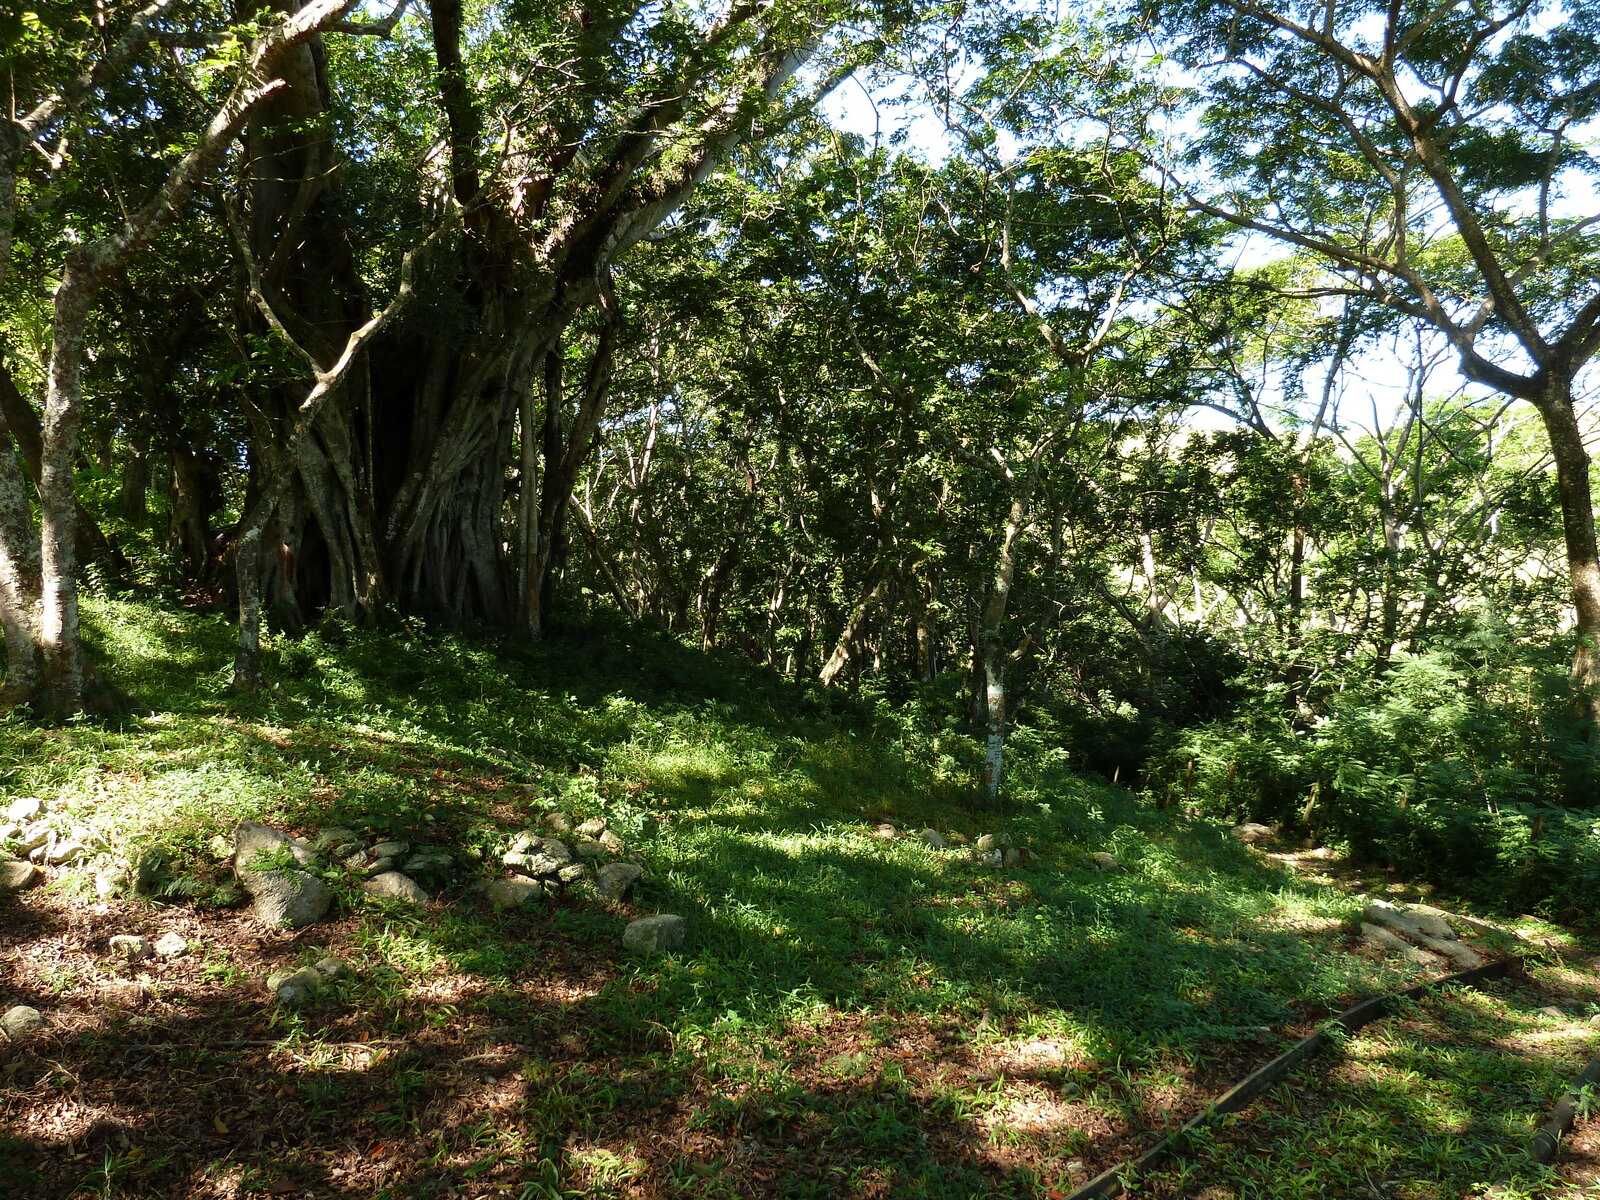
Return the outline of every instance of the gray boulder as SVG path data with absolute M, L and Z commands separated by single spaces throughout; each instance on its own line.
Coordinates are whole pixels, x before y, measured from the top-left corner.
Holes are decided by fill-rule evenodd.
M 236 872 L 258 871 L 260 865 L 277 865 L 294 858 L 295 843 L 288 835 L 255 822 L 241 820 L 234 832 L 233 866 Z
M 22 797 L 12 801 L 7 808 L 6 816 L 9 821 L 19 823 L 30 822 L 39 816 L 43 809 L 43 804 L 41 800 L 35 797 Z
M 608 902 L 619 902 L 625 898 L 639 878 L 643 876 L 643 869 L 635 863 L 611 863 L 601 868 L 597 873 L 594 884 L 594 892 L 602 900 Z
M 1096 868 L 1105 871 L 1114 871 L 1119 869 L 1118 860 L 1108 852 L 1097 852 L 1090 855 L 1091 861 Z
M 298 969 L 275 972 L 267 978 L 267 988 L 277 1003 L 286 1007 L 299 1007 L 313 1003 L 318 999 L 324 985 L 324 976 L 313 967 L 303 967 Z
M 420 905 L 428 903 L 429 899 L 427 892 L 407 875 L 396 871 L 388 871 L 370 879 L 360 885 L 361 891 L 377 899 L 397 900 Z
M 252 899 L 254 915 L 258 921 L 267 925 L 297 928 L 314 923 L 326 914 L 332 899 L 331 891 L 322 880 L 305 872 L 294 869 L 262 871 L 248 869 L 237 872 L 241 885 Z
M 555 838 L 534 838 L 525 850 L 508 853 L 501 858 L 503 862 L 521 873 L 532 876 L 553 876 L 572 863 L 572 854 L 567 844 Z
M 524 902 L 541 898 L 544 894 L 544 886 L 532 880 L 521 878 L 503 878 L 492 881 L 484 890 L 484 895 L 496 910 L 514 907 Z
M 24 1005 L 18 1005 L 8 1009 L 0 1019 L 0 1030 L 11 1039 L 22 1039 L 45 1028 L 46 1020 L 38 1010 Z
M 37 867 L 28 862 L 9 860 L 0 860 L 0 894 L 23 890 L 35 886 L 41 878 L 41 874 Z
M 592 818 L 577 826 L 573 832 L 580 836 L 595 839 L 607 829 L 607 821 L 602 818 Z
M 408 854 L 411 848 L 410 843 L 398 840 L 391 840 L 377 843 L 371 849 L 372 855 L 378 858 L 400 858 Z
M 945 849 L 947 845 L 946 839 L 937 831 L 931 828 L 925 828 L 915 836 L 932 849 Z
M 1234 827 L 1230 832 L 1230 836 L 1246 844 L 1251 844 L 1272 839 L 1276 835 L 1270 827 L 1254 822 L 1244 822 Z
M 872 835 L 877 838 L 884 840 L 895 840 L 900 836 L 898 831 L 894 825 L 887 823 L 883 823 L 874 827 L 872 831 Z
M 1412 945 L 1388 928 L 1363 921 L 1361 928 L 1362 942 L 1381 950 L 1391 956 L 1401 957 L 1419 966 L 1432 968 L 1440 965 L 1441 959 L 1437 956 Z
M 616 834 L 608 829 L 600 834 L 597 840 L 599 845 L 612 855 L 619 856 L 625 853 L 627 849 L 625 842 Z
M 1012 848 L 1014 844 L 1009 834 L 984 834 L 977 839 L 976 848 L 981 854 L 987 854 Z
M 642 953 L 655 953 L 679 947 L 685 940 L 687 923 L 683 917 L 673 914 L 660 914 L 630 921 L 623 931 L 622 941 L 625 948 Z

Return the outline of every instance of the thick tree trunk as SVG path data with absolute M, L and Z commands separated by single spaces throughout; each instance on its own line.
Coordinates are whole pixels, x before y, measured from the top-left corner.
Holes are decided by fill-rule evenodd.
M 57 714 L 72 714 L 83 708 L 84 663 L 79 622 L 77 574 L 75 470 L 80 440 L 84 340 L 89 311 L 103 264 L 91 261 L 91 251 L 81 247 L 70 250 L 54 302 L 51 357 L 45 406 L 40 486 L 41 534 L 41 603 L 39 628 L 45 708 Z
M 1556 380 L 1549 385 L 1537 404 L 1550 441 L 1556 469 L 1575 620 L 1575 643 L 1570 670 L 1577 706 L 1592 739 L 1600 740 L 1600 566 L 1591 489 L 1590 460 L 1572 401 L 1569 380 Z

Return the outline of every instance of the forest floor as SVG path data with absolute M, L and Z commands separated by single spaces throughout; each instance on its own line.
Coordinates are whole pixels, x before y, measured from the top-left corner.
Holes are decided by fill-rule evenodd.
M 823 695 L 641 635 L 576 637 L 539 649 L 456 638 L 330 632 L 278 648 L 269 695 L 227 696 L 228 627 L 118 603 L 93 614 L 102 645 L 144 713 L 120 723 L 0 727 L 0 799 L 32 797 L 105 861 L 154 845 L 168 856 L 157 900 L 95 895 L 92 861 L 53 871 L 47 884 L 0 901 L 0 1009 L 25 1003 L 45 1015 L 43 1031 L 0 1046 L 0 1196 L 409 1198 L 728 1197 L 1062 1197 L 1101 1169 L 1134 1155 L 1333 1013 L 1423 976 L 1359 944 L 1360 893 L 1408 897 L 1405 884 L 1325 862 L 1286 862 L 1232 841 L 1221 824 L 1143 806 L 1127 792 L 1072 776 L 1046 752 L 1018 746 L 1015 799 L 999 812 L 971 807 L 963 747 L 926 714 Z M 1600 1124 L 1587 1110 L 1555 1169 L 1534 1166 L 1522 1151 L 1530 1131 L 1600 1044 L 1597 943 L 1521 917 L 1507 923 L 1532 963 L 1526 977 L 1430 999 L 1366 1029 L 1219 1127 L 1198 1155 L 1139 1185 L 1134 1195 L 1184 1197 L 1557 1197 L 1600 1194 Z M 439 881 L 427 906 L 377 902 L 344 888 L 331 918 L 292 932 L 255 924 L 213 842 L 246 818 L 307 836 L 329 826 L 456 849 L 473 868 Z M 607 820 L 647 872 L 627 905 L 572 897 L 496 912 L 473 890 L 506 838 L 552 814 Z M 354 968 L 330 1002 L 298 1010 L 273 1003 L 265 976 L 331 954 Z M 876 836 L 879 823 L 952 834 L 1005 833 L 1039 857 L 1002 871 L 963 848 Z M 619 939 L 627 919 L 661 911 L 688 918 L 686 946 L 665 956 L 627 954 Z M 186 952 L 127 964 L 109 952 L 112 935 L 183 936 Z

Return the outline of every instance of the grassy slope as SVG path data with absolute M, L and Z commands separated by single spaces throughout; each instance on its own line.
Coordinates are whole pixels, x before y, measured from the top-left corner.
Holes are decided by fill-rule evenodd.
M 149 713 L 114 727 L 0 728 L 0 788 L 53 801 L 57 822 L 171 850 L 177 892 L 226 900 L 229 889 L 207 841 L 246 816 L 304 831 L 332 823 L 491 853 L 550 804 L 578 818 L 602 814 L 642 857 L 649 873 L 632 912 L 676 911 L 692 920 L 685 953 L 648 962 L 623 958 L 616 943 L 624 914 L 566 901 L 549 910 L 491 915 L 450 887 L 427 915 L 373 909 L 277 945 L 278 954 L 351 953 L 364 980 L 340 1011 L 305 1018 L 269 1012 L 250 983 L 261 953 L 216 934 L 201 983 L 156 979 L 152 1037 L 218 1040 L 201 1073 L 252 1071 L 291 1090 L 273 1119 L 291 1133 L 276 1151 L 161 1152 L 157 1134 L 65 1136 L 0 1106 L 40 1194 L 229 1195 L 291 1184 L 317 1195 L 1047 1196 L 1132 1151 L 1323 1013 L 1402 976 L 1347 949 L 1352 900 L 1273 870 L 1210 825 L 1188 823 L 1034 761 L 1017 763 L 1017 800 L 1000 815 L 966 809 L 960 745 L 915 726 L 640 635 L 576 637 L 541 649 L 454 638 L 345 635 L 282 647 L 273 694 L 241 701 L 224 694 L 230 635 L 222 624 L 113 604 L 95 612 L 99 639 Z M 83 1105 L 135 1066 L 109 1049 L 89 995 L 115 973 L 93 955 L 62 956 L 51 984 L 18 948 L 0 976 L 0 1003 L 75 1000 L 82 1020 L 50 1052 L 75 1070 Z M 1003 829 L 1045 856 L 1036 867 L 996 873 L 963 853 L 871 838 L 871 822 L 979 833 Z M 32 930 L 62 922 L 72 878 L 21 901 Z M 400 1048 L 360 1067 L 306 1048 L 374 1037 Z M 148 907 L 118 901 L 101 919 L 106 935 L 134 916 L 157 921 Z M 16 1077 L 38 1091 L 56 1086 L 42 1055 Z M 382 1155 L 408 1165 L 374 1175 L 370 1142 L 381 1134 Z M 246 926 L 242 915 L 200 907 L 213 928 Z M 1570 1054 L 1540 1067 L 1544 1093 L 1569 1065 Z M 1508 1167 L 1530 1194 L 1541 1194 L 1540 1172 Z M 1111 850 L 1124 869 L 1103 874 L 1087 858 Z M 82 1167 L 62 1167 L 63 1142 L 88 1153 Z M 491 1079 L 461 1066 L 475 1057 L 499 1063 Z

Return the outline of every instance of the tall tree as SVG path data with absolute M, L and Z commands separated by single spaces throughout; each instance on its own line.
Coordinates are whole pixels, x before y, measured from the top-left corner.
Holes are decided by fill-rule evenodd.
M 1138 14 L 1203 82 L 1195 97 L 1200 125 L 1189 161 L 1202 167 L 1188 187 L 1191 200 L 1203 212 L 1318 255 L 1331 269 L 1326 291 L 1378 303 L 1431 325 L 1450 342 L 1466 378 L 1535 407 L 1549 439 L 1556 470 L 1576 635 L 1571 672 L 1578 704 L 1600 737 L 1600 577 L 1587 448 L 1575 398 L 1578 377 L 1600 349 L 1600 285 L 1596 281 L 1598 214 L 1588 210 L 1582 180 L 1600 165 L 1584 131 L 1600 109 L 1600 10 L 1587 1 L 1555 7 L 1526 0 L 1497 0 L 1469 5 L 1416 2 L 1289 3 L 1225 0 L 1140 6 Z

